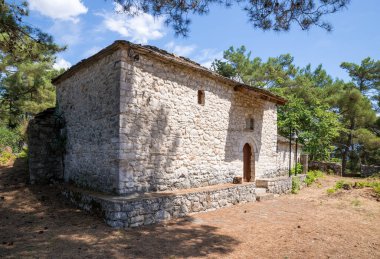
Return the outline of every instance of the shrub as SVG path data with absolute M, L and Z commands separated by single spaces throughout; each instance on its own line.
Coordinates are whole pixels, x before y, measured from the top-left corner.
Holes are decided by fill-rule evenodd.
M 375 193 L 379 198 L 380 196 L 380 184 L 377 186 L 373 187 L 373 189 Z
M 323 177 L 323 172 L 318 170 L 312 170 L 308 172 L 307 173 L 306 178 L 305 180 L 305 184 L 306 182 L 307 186 L 309 186 L 319 178 Z
M 340 180 L 336 182 L 335 187 L 336 190 L 341 189 L 342 189 L 344 184 L 345 184 L 344 180 Z
M 12 148 L 13 152 L 19 152 L 20 150 L 20 145 L 21 137 L 18 131 L 14 131 L 9 129 L 5 127 L 0 127 L 0 150 L 8 146 Z
M 299 192 L 300 188 L 300 179 L 297 177 L 292 177 L 292 188 L 291 193 L 296 194 Z
M 23 148 L 20 153 L 17 154 L 17 158 L 28 158 L 28 149 L 27 147 L 23 147 Z
M 336 163 L 340 163 L 343 161 L 339 158 L 331 158 L 330 161 Z
M 328 190 L 327 188 L 327 193 L 330 194 L 332 194 L 336 192 L 336 189 L 334 188 L 329 188 Z
M 302 164 L 298 163 L 297 164 L 294 168 L 291 169 L 291 175 L 295 175 L 295 172 L 297 168 L 297 174 L 301 174 L 303 172 L 303 168 Z

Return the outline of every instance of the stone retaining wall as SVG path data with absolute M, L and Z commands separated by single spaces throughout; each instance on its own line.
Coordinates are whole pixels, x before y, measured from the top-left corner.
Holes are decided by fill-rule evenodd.
M 209 211 L 242 203 L 256 201 L 255 186 L 252 182 L 252 184 L 232 185 L 219 189 L 213 189 L 184 193 L 172 194 L 174 193 L 151 193 L 150 196 L 146 195 L 135 198 L 129 198 L 118 196 L 109 196 L 88 192 L 73 188 L 68 188 L 63 191 L 63 194 L 80 208 L 98 215 L 104 218 L 106 223 L 112 227 L 127 228 L 152 224 L 173 218 L 183 217 L 190 214 L 195 213 Z
M 306 177 L 305 173 L 300 175 L 289 177 L 284 177 L 265 179 L 257 179 L 256 182 L 256 186 L 262 188 L 266 188 L 269 193 L 280 194 L 290 193 L 292 189 L 292 177 L 296 177 L 300 179 L 300 187 L 302 188 L 306 186 L 305 181 Z

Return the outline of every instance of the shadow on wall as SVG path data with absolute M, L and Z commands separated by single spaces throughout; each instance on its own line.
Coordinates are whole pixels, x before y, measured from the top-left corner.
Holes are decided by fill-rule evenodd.
M 0 257 L 54 257 L 58 254 L 62 257 L 72 258 L 79 257 L 104 258 L 124 257 L 129 258 L 166 258 L 173 257 L 177 258 L 198 257 L 206 256 L 211 253 L 221 257 L 233 252 L 239 241 L 230 236 L 217 233 L 217 228 L 212 226 L 199 224 L 191 217 L 184 218 L 170 223 L 125 230 L 111 229 L 100 219 L 73 208 L 64 199 L 56 187 L 46 186 L 26 185 L 28 175 L 25 161 L 17 160 L 14 167 L 0 168 L 0 196 L 4 197 L 0 202 L 0 231 Z
M 252 179 L 254 181 L 257 164 L 259 160 L 261 147 L 261 141 L 263 121 L 263 115 L 264 111 L 260 103 L 255 103 L 256 97 L 250 94 L 245 94 L 235 91 L 231 103 L 231 107 L 229 113 L 229 119 L 226 142 L 225 149 L 225 162 L 243 161 L 243 149 L 245 144 L 249 144 L 251 148 L 252 154 L 251 159 Z M 254 119 L 254 131 L 247 128 L 246 121 L 252 118 Z M 243 176 L 243 166 L 241 169 L 241 176 Z
M 131 174 L 135 177 L 139 177 L 138 181 L 144 186 L 140 191 L 157 191 L 167 185 L 166 178 L 168 173 L 173 173 L 172 164 L 176 158 L 178 145 L 179 133 L 172 133 L 168 125 L 168 109 L 161 105 L 156 106 L 154 103 L 150 109 L 140 109 L 138 114 L 135 114 L 132 121 L 130 130 L 131 134 L 126 134 L 129 143 L 133 143 L 133 149 L 128 159 L 121 161 L 122 170 L 124 174 Z M 150 105 L 152 97 L 142 98 L 146 106 Z

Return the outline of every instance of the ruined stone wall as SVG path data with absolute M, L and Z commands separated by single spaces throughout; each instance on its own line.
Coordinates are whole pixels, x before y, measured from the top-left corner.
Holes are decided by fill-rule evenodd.
M 375 174 L 379 174 L 380 172 L 380 166 L 378 165 L 361 165 L 360 172 L 362 177 L 368 177 Z
M 309 170 L 318 170 L 331 174 L 342 176 L 342 165 L 338 163 L 333 162 L 315 161 L 310 161 L 309 164 Z
M 55 113 L 55 108 L 50 108 L 35 116 L 35 118 L 29 122 L 27 131 L 28 139 L 28 148 L 29 152 L 28 161 L 30 180 L 31 184 L 46 184 L 52 181 L 63 180 L 63 165 L 62 161 L 63 151 L 63 142 L 60 135 L 60 131 L 62 123 Z
M 236 92 L 232 87 L 186 68 L 177 65 L 141 55 L 138 61 L 130 59 L 124 49 L 121 65 L 120 100 L 120 150 L 119 157 L 120 178 L 119 193 L 128 193 L 138 191 L 160 191 L 204 186 L 232 182 L 233 176 L 243 176 L 243 147 L 246 142 L 251 146 L 253 174 L 257 177 L 269 175 L 276 171 L 276 151 L 277 113 L 276 104 L 260 100 L 253 95 Z M 246 118 L 254 118 L 255 126 L 253 131 L 246 129 Z M 205 105 L 198 104 L 198 89 L 205 92 Z
M 70 77 L 57 84 L 57 98 L 59 111 L 63 114 L 66 124 L 67 138 L 65 160 L 64 158 L 65 170 L 64 175 L 66 181 L 72 181 L 78 185 L 89 188 L 107 192 L 117 192 L 118 184 L 118 155 L 119 145 L 118 140 L 119 118 L 119 102 L 120 60 L 120 51 L 116 51 L 111 55 L 106 56 L 86 67 L 80 69 Z

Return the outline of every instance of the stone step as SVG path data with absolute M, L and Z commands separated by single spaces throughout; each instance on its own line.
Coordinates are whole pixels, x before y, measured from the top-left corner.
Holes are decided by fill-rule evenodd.
M 259 193 L 261 194 L 256 194 L 256 200 L 260 202 L 261 201 L 270 200 L 274 198 L 274 194 L 272 193 Z
M 263 194 L 267 193 L 267 189 L 265 188 L 255 188 L 255 193 L 258 194 Z

